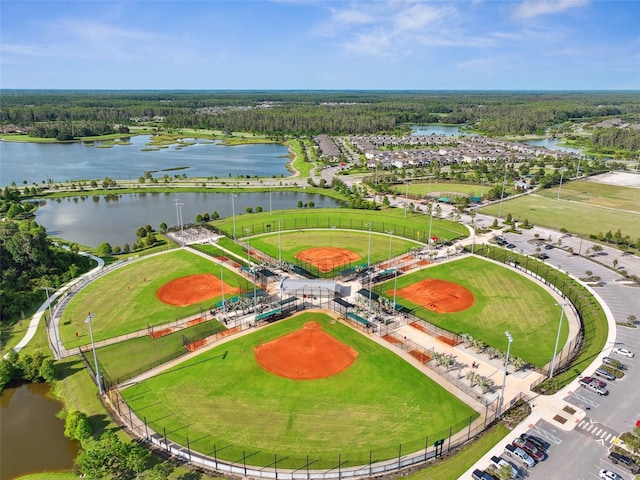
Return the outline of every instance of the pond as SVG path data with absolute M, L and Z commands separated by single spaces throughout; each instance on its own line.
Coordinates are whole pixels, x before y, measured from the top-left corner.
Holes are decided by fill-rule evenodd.
M 57 182 L 69 180 L 102 180 L 107 177 L 117 180 L 136 180 L 147 171 L 156 171 L 153 178 L 161 178 L 166 174 L 172 177 L 177 174 L 184 174 L 188 177 L 214 177 L 225 178 L 246 175 L 266 177 L 291 175 L 285 166 L 289 161 L 287 146 L 275 144 L 254 144 L 226 146 L 217 141 L 197 139 L 183 139 L 194 144 L 183 146 L 175 144 L 159 149 L 147 146 L 151 135 L 141 135 L 127 138 L 107 148 L 104 142 L 81 142 L 44 144 L 25 142 L 0 142 L 0 156 L 2 163 L 0 174 L 0 185 L 5 186 L 14 182 L 18 185 L 47 183 L 51 180 Z
M 49 384 L 28 384 L 13 388 L 6 388 L 0 395 L 0 416 L 2 420 L 1 437 L 0 480 L 8 480 L 31 473 L 71 470 L 79 448 L 78 443 L 64 436 L 64 421 L 55 415 L 64 407 L 61 403 L 49 397 Z
M 554 138 L 544 138 L 546 139 L 528 140 L 522 142 L 522 143 L 533 146 L 542 147 L 552 150 L 568 152 L 576 153 L 580 153 L 580 149 L 559 145 L 559 140 Z
M 429 135 L 461 136 L 468 135 L 461 131 L 459 126 L 450 126 L 434 124 L 428 125 L 414 125 L 410 127 L 412 131 L 411 135 L 417 136 L 420 135 L 424 136 Z
M 91 247 L 96 247 L 106 240 L 113 247 L 136 242 L 136 231 L 140 226 L 150 225 L 158 231 L 160 223 L 165 223 L 170 227 L 179 225 L 178 214 L 182 213 L 182 224 L 194 223 L 198 214 L 217 212 L 220 217 L 229 217 L 242 214 L 247 215 L 246 208 L 250 207 L 255 211 L 259 205 L 265 212 L 297 208 L 298 200 L 306 204 L 312 201 L 316 208 L 339 207 L 341 203 L 332 198 L 321 195 L 291 192 L 275 191 L 271 192 L 238 192 L 233 197 L 231 193 L 157 193 L 119 194 L 105 196 L 89 195 L 45 200 L 37 210 L 36 222 L 46 228 L 48 235 Z M 176 199 L 181 206 L 176 207 Z

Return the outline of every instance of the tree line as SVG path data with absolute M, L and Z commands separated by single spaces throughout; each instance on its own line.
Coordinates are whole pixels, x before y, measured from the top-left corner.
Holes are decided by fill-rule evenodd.
M 410 124 L 440 123 L 463 124 L 491 136 L 518 134 L 541 134 L 568 121 L 588 122 L 613 116 L 637 120 L 640 114 L 640 98 L 632 92 L 448 92 L 408 91 L 404 92 L 372 91 L 170 91 L 163 92 L 109 91 L 94 92 L 76 91 L 47 92 L 38 91 L 4 91 L 0 109 L 0 123 L 35 126 L 40 123 L 65 123 L 80 131 L 83 122 L 95 122 L 94 128 L 101 124 L 124 125 L 161 118 L 161 126 L 168 128 L 202 128 L 226 131 L 245 131 L 268 135 L 315 135 L 323 133 L 336 135 L 401 131 L 406 132 Z

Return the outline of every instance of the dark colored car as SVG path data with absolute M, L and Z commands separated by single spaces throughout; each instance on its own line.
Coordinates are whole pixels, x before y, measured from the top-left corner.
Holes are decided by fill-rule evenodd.
M 554 248 L 553 245 L 547 244 L 544 248 L 548 250 L 550 250 Z
M 545 456 L 544 452 L 538 448 L 531 442 L 520 438 L 516 438 L 512 443 L 520 448 L 530 455 L 535 461 L 539 462 L 544 460 Z
M 606 383 L 597 379 L 593 377 L 583 377 L 583 380 L 587 382 L 602 388 L 606 387 Z
M 633 459 L 625 455 L 615 452 L 610 452 L 608 456 L 609 460 L 615 465 L 619 465 L 623 466 L 629 470 L 633 475 L 640 473 L 640 467 L 635 463 Z
M 538 449 L 542 451 L 546 451 L 550 446 L 549 443 L 538 437 L 530 434 L 524 433 L 520 435 L 520 438 L 526 441 L 528 441 L 534 444 Z
M 598 368 L 594 373 L 598 376 L 605 378 L 610 381 L 611 381 L 615 380 L 615 376 L 606 370 L 602 368 Z

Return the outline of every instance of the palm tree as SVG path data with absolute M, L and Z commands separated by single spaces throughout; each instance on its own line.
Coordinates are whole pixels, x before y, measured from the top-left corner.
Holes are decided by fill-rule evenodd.
M 445 366 L 445 370 L 448 371 L 455 363 L 455 359 L 450 355 L 444 355 L 442 360 L 442 364 Z
M 435 361 L 436 361 L 436 365 L 439 366 L 442 364 L 444 356 L 444 354 L 439 352 L 434 352 L 432 356 Z
M 518 357 L 513 356 L 511 357 L 510 358 L 510 362 L 516 371 L 518 371 L 522 369 L 526 363 L 525 361 Z
M 474 372 L 475 371 L 469 370 L 466 375 L 466 377 L 470 382 L 470 387 L 473 388 L 474 384 L 477 383 L 477 378 L 478 380 L 479 375 Z
M 493 380 L 480 376 L 477 380 L 477 384 L 479 385 L 481 389 L 483 394 L 486 394 L 491 388 L 494 384 Z
M 474 341 L 473 336 L 467 333 L 464 333 L 460 335 L 460 337 L 466 348 L 467 348 L 473 345 Z
M 473 341 L 473 347 L 478 351 L 476 352 L 480 353 L 484 352 L 486 348 L 487 348 L 485 343 L 482 340 L 476 339 L 474 340 Z
M 486 352 L 489 356 L 489 359 L 492 359 L 498 356 L 499 352 L 495 347 L 491 346 L 490 346 L 486 348 Z

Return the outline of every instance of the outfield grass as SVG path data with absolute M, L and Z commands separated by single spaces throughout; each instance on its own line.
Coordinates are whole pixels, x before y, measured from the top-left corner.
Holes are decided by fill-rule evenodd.
M 150 336 L 135 338 L 97 349 L 97 355 L 103 368 L 111 379 L 117 384 L 124 375 L 138 374 L 149 369 L 151 365 L 158 366 L 163 359 L 177 356 L 181 353 L 187 353 L 183 343 L 183 336 L 190 337 L 207 333 L 211 335 L 227 329 L 216 320 L 212 320 L 154 339 Z
M 121 394 L 140 418 L 145 417 L 154 431 L 163 432 L 165 427 L 170 438 L 186 446 L 188 436 L 192 449 L 211 455 L 215 444 L 219 458 L 241 462 L 245 452 L 248 465 L 270 465 L 277 453 L 282 468 L 300 468 L 306 464 L 308 454 L 314 468 L 334 468 L 340 454 L 345 466 L 368 463 L 371 448 L 374 461 L 396 457 L 400 443 L 404 452 L 416 451 L 424 447 L 425 438 L 446 438 L 452 425 L 454 432 L 463 428 L 478 414 L 397 355 L 361 334 L 323 314 L 310 312 L 291 318 L 219 346 L 158 376 L 126 389 Z M 357 350 L 358 356 L 353 365 L 339 374 L 319 380 L 297 381 L 280 377 L 263 370 L 256 361 L 253 350 L 256 346 L 300 328 L 304 323 L 313 320 L 319 322 L 325 331 Z
M 640 214 L 640 189 L 600 183 L 588 180 L 578 180 L 580 181 L 564 182 L 560 189 L 560 199 L 591 205 L 635 212 Z M 538 194 L 547 198 L 557 199 L 558 193 L 558 187 L 554 187 L 538 191 Z
M 336 247 L 348 249 L 360 255 L 361 259 L 352 264 L 366 264 L 369 252 L 369 233 L 354 231 L 332 230 L 287 231 L 279 235 L 275 234 L 248 239 L 251 246 L 277 259 L 281 251 L 282 259 L 295 264 L 299 262 L 294 256 L 302 251 L 315 247 Z M 389 235 L 371 234 L 371 264 L 388 260 L 390 246 L 392 257 L 403 254 L 420 245 L 402 238 L 391 237 L 391 244 Z M 347 268 L 349 264 L 336 267 L 336 270 Z
M 441 462 L 423 469 L 406 477 L 410 480 L 456 480 L 460 478 L 462 474 L 494 447 L 494 446 L 511 432 L 502 424 L 498 424 L 486 432 L 479 438 L 466 446 L 459 452 Z
M 252 236 L 264 233 L 274 233 L 280 230 L 323 228 L 338 228 L 371 231 L 379 233 L 386 233 L 393 230 L 395 235 L 423 242 L 427 239 L 429 232 L 429 216 L 419 213 L 407 213 L 406 218 L 403 209 L 392 208 L 380 210 L 357 210 L 337 208 L 323 208 L 321 209 L 303 209 L 279 211 L 272 215 L 268 212 L 235 216 L 235 226 L 237 238 L 245 236 L 248 228 L 248 235 Z M 448 220 L 434 218 L 431 227 L 431 235 L 450 240 L 467 237 L 469 233 L 468 229 L 462 224 Z M 233 218 L 225 218 L 211 223 L 229 236 L 233 238 Z
M 520 221 L 528 219 L 530 224 L 542 226 L 557 230 L 565 229 L 574 234 L 584 236 L 603 234 L 610 230 L 614 233 L 619 227 L 623 236 L 628 235 L 632 238 L 640 238 L 640 215 L 636 213 L 626 212 L 584 203 L 556 199 L 535 194 L 531 194 L 512 199 L 504 200 L 502 208 L 502 215 L 504 216 L 510 213 L 514 218 Z M 481 213 L 497 216 L 499 205 L 493 204 L 480 209 Z
M 198 273 L 210 273 L 219 278 L 220 266 L 198 255 L 182 250 L 177 250 L 160 255 L 143 259 L 117 269 L 89 284 L 73 298 L 65 309 L 60 324 L 60 337 L 66 348 L 71 348 L 89 343 L 89 328 L 84 322 L 89 311 L 97 315 L 92 322 L 93 334 L 96 341 L 109 338 L 143 329 L 150 325 L 157 325 L 170 322 L 199 312 L 203 309 L 207 309 L 220 300 L 221 296 L 186 307 L 173 306 L 162 302 L 157 298 L 156 292 L 164 284 L 174 279 Z M 224 282 L 245 292 L 253 289 L 252 283 L 227 268 L 224 272 Z M 79 333 L 77 338 L 75 332 Z
M 502 351 L 506 350 L 507 342 L 504 332 L 508 330 L 514 337 L 511 353 L 536 366 L 546 365 L 553 355 L 560 311 L 554 298 L 538 284 L 520 274 L 509 269 L 476 257 L 469 257 L 437 265 L 397 278 L 397 290 L 425 279 L 432 278 L 460 284 L 475 296 L 475 303 L 469 308 L 460 312 L 438 314 L 397 295 L 397 301 L 413 310 L 415 315 L 456 334 L 467 333 Z M 394 279 L 376 287 L 374 291 L 393 299 Z M 568 322 L 563 322 L 560 340 L 563 346 L 568 336 Z

